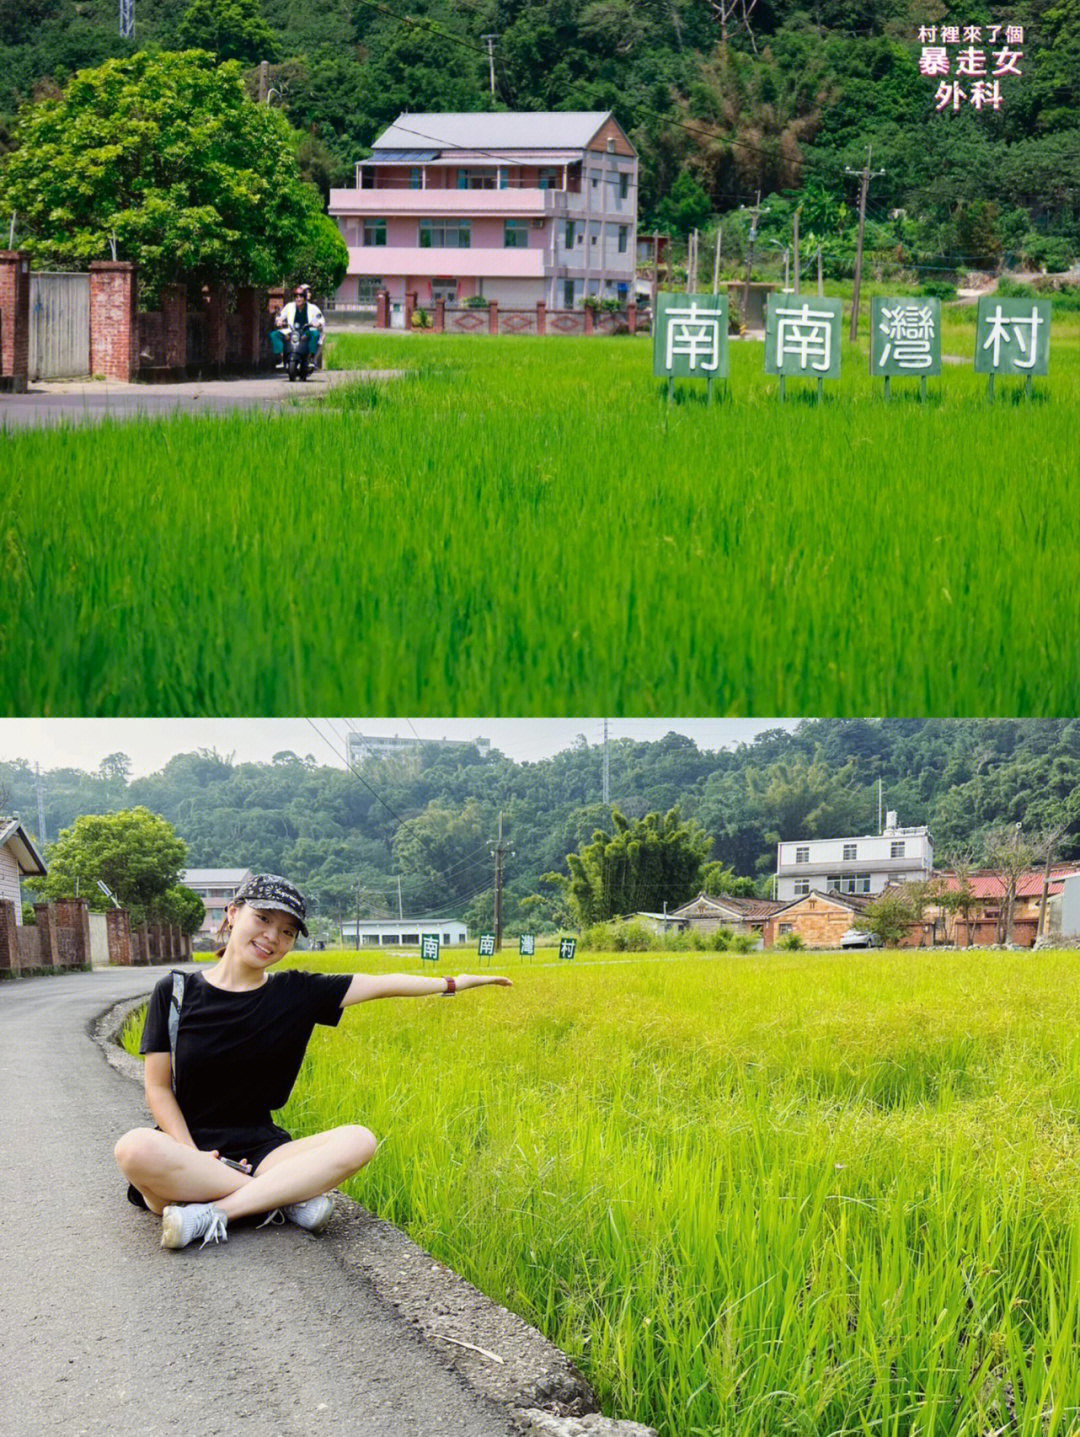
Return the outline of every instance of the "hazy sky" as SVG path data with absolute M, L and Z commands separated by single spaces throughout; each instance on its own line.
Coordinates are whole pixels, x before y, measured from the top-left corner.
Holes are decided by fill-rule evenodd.
M 0 719 L 0 760 L 24 759 L 45 769 L 68 767 L 94 771 L 104 756 L 121 751 L 131 758 L 133 777 L 159 771 L 173 754 L 207 748 L 242 761 L 269 762 L 278 751 L 291 750 L 302 757 L 311 754 L 320 765 L 344 766 L 347 733 L 463 739 L 485 738 L 509 757 L 520 762 L 539 761 L 571 746 L 581 734 L 591 746 L 603 741 L 603 719 L 591 718 L 509 719 L 476 717 L 464 719 L 439 718 L 195 719 Z M 752 741 L 756 733 L 780 727 L 794 730 L 800 719 L 647 719 L 609 719 L 609 737 L 656 741 L 672 730 L 689 736 L 703 749 L 714 750 Z

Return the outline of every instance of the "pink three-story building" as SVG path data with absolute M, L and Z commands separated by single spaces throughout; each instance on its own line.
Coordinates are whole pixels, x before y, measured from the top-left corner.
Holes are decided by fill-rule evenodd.
M 506 307 L 531 307 L 542 301 L 551 309 L 579 308 L 586 296 L 630 302 L 633 298 L 636 243 L 638 161 L 634 148 L 611 112 L 486 114 L 403 114 L 376 139 L 371 157 L 357 163 L 355 188 L 331 190 L 329 212 L 342 230 L 349 252 L 349 271 L 336 296 L 338 306 L 370 305 L 381 288 L 389 292 L 391 323 L 403 324 L 405 296 L 412 293 L 421 307 L 441 299 L 455 305 L 478 296 Z

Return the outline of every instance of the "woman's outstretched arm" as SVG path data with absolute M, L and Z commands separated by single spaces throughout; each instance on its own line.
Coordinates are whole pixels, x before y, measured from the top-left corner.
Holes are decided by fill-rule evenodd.
M 447 978 L 404 974 L 391 974 L 383 975 L 358 973 L 354 975 L 342 1001 L 342 1007 L 379 998 L 403 996 L 415 997 L 445 994 L 449 990 Z M 512 986 L 511 980 L 505 976 L 458 974 L 453 979 L 456 992 L 487 985 Z

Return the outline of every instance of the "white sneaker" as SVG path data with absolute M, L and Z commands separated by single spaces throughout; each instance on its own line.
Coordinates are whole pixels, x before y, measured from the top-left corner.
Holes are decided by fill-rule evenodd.
M 166 1206 L 162 1215 L 161 1246 L 176 1249 L 182 1248 L 201 1236 L 203 1248 L 210 1242 L 227 1241 L 227 1216 L 209 1203 L 193 1203 Z
M 327 1226 L 333 1213 L 333 1200 L 331 1195 L 326 1193 L 301 1202 L 285 1205 L 281 1210 L 289 1221 L 315 1234 L 321 1233 Z

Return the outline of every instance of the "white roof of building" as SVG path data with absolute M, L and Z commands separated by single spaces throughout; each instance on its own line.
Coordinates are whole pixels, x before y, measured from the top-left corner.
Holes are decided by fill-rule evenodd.
M 428 924 L 456 923 L 461 926 L 465 926 L 462 920 L 453 918 L 428 916 L 420 917 L 412 917 L 407 915 L 403 918 L 390 918 L 386 919 L 360 918 L 360 927 L 382 928 L 399 928 L 405 926 L 414 926 Z M 356 928 L 355 918 L 344 920 L 343 927 Z
M 0 848 L 10 847 L 14 855 L 22 876 L 44 876 L 48 873 L 44 860 L 17 818 L 0 818 Z
M 471 149 L 585 150 L 602 126 L 612 117 L 610 111 L 595 112 L 433 113 L 402 113 L 374 142 L 374 150 L 394 150 Z
M 181 873 L 181 881 L 186 886 L 232 885 L 237 887 L 252 871 L 247 868 L 194 868 L 185 870 Z

